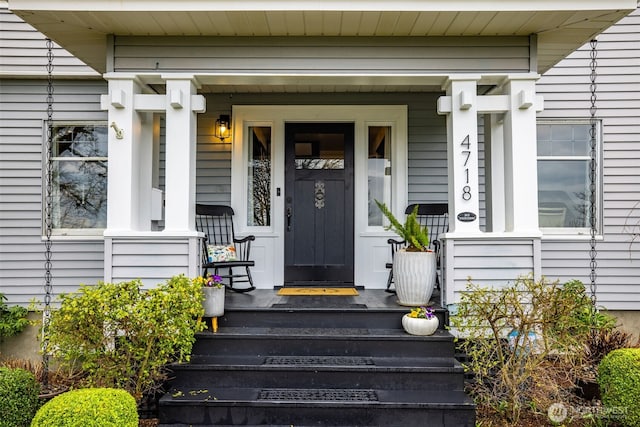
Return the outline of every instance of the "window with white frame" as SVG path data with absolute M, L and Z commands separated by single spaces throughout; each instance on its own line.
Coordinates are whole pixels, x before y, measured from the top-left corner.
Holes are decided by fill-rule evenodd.
M 52 156 L 52 232 L 56 235 L 96 235 L 106 227 L 107 217 L 107 181 L 108 141 L 106 124 L 88 123 L 55 123 L 53 127 Z
M 586 121 L 569 122 L 565 121 L 542 121 L 537 124 L 537 145 L 539 224 L 541 228 L 554 229 L 552 228 L 570 229 L 579 232 L 590 227 L 590 191 L 591 150 L 590 123 Z M 597 154 L 600 149 L 600 132 L 596 131 Z M 598 191 L 596 204 L 600 199 Z M 596 188 L 600 188 L 596 181 Z

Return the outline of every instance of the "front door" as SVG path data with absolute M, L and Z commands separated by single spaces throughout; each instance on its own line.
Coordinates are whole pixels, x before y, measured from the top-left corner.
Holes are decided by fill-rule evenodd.
M 353 211 L 354 123 L 286 123 L 285 130 L 285 261 L 284 277 L 285 285 L 352 285 L 354 275 L 353 232 L 354 216 Z

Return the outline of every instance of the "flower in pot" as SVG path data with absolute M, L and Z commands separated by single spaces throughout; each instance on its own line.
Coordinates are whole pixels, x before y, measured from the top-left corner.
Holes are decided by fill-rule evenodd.
M 395 253 L 393 261 L 393 272 L 399 304 L 409 306 L 422 306 L 428 304 L 434 289 L 436 276 L 436 253 L 428 249 L 430 242 L 428 227 L 421 225 L 417 218 L 418 214 L 418 206 L 408 215 L 403 225 L 384 204 L 376 200 L 378 206 L 390 223 L 385 229 L 394 231 L 403 239 L 407 247 Z
M 439 325 L 439 321 L 435 314 L 434 310 L 430 307 L 415 307 L 411 309 L 410 313 L 404 315 L 402 319 L 402 324 L 405 331 L 410 334 L 415 335 L 432 335 L 437 329 Z
M 202 286 L 204 315 L 206 317 L 211 317 L 211 323 L 213 332 L 217 332 L 218 326 L 217 318 L 224 314 L 224 310 L 225 288 L 222 282 L 221 276 L 209 274 L 207 277 L 198 277 L 194 279 L 194 282 Z

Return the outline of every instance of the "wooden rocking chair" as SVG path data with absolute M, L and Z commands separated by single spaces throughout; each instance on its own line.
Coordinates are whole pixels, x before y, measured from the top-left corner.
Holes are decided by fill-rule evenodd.
M 417 219 L 420 224 L 428 227 L 430 242 L 429 248 L 435 252 L 437 261 L 436 288 L 440 290 L 441 262 L 441 243 L 438 239 L 439 235 L 448 231 L 448 204 L 444 203 L 423 203 L 418 205 L 418 212 Z M 388 239 L 391 251 L 391 262 L 386 263 L 386 268 L 389 269 L 386 291 L 392 293 L 396 293 L 391 287 L 393 283 L 393 260 L 394 256 L 397 251 L 406 247 L 407 243 L 404 241 L 399 241 L 395 239 Z M 407 215 L 411 214 L 416 204 L 411 204 L 406 208 L 405 213 Z
M 241 238 L 235 238 L 233 219 L 234 212 L 231 207 L 222 205 L 214 205 L 196 204 L 196 229 L 205 234 L 202 246 L 202 265 L 204 278 L 212 269 L 214 274 L 220 276 L 226 284 L 227 289 L 237 292 L 248 292 L 255 289 L 252 279 L 250 269 L 256 264 L 250 257 L 251 242 L 255 240 L 255 236 L 251 235 Z M 239 288 L 233 287 L 237 283 L 248 283 L 248 287 Z M 244 269 L 243 273 L 234 273 L 233 268 Z M 219 274 L 220 269 L 227 270 L 226 274 Z

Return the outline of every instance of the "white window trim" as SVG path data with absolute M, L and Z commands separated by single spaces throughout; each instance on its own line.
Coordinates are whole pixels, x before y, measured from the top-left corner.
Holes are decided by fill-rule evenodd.
M 598 238 L 602 238 L 603 230 L 602 222 L 604 217 L 603 212 L 603 167 L 602 163 L 603 155 L 603 128 L 601 119 L 597 119 L 596 125 L 597 143 L 596 164 L 597 164 L 596 179 L 596 222 L 597 230 L 596 234 Z M 560 240 L 573 239 L 585 239 L 590 236 L 591 232 L 590 227 L 539 227 L 543 234 L 543 240 L 550 240 L 556 238 Z M 538 119 L 536 124 L 573 124 L 590 125 L 590 120 L 586 119 Z M 590 154 L 586 156 L 537 156 L 536 163 L 540 160 L 591 160 Z
M 104 240 L 104 228 L 52 228 L 51 239 L 60 241 L 69 240 Z M 47 152 L 48 142 L 47 138 L 48 134 L 48 124 L 45 119 L 43 122 L 42 167 L 42 198 L 41 237 L 44 241 L 46 238 L 46 202 L 47 192 Z M 52 123 L 53 127 L 68 126 L 101 126 L 108 127 L 107 121 L 73 121 L 57 120 Z M 108 162 L 108 156 L 106 157 L 96 157 L 76 158 L 64 159 L 67 161 L 88 161 L 104 160 Z M 52 158 L 55 162 L 56 157 Z

